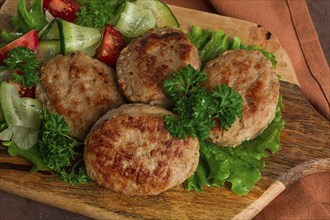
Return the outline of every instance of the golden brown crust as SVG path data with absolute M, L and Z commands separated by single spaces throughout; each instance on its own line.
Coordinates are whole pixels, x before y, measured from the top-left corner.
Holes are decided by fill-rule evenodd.
M 137 38 L 124 49 L 121 53 L 117 63 L 117 77 L 119 87 L 128 100 L 132 102 L 140 102 L 148 104 L 155 104 L 168 107 L 172 104 L 163 93 L 163 82 L 169 75 L 188 64 L 190 64 L 199 69 L 201 64 L 197 49 L 192 44 L 186 34 L 181 31 L 171 28 L 166 27 L 166 28 L 155 29 L 148 32 L 142 36 Z
M 120 106 L 124 101 L 117 88 L 115 81 L 114 71 L 104 64 L 80 52 L 76 52 L 65 56 L 60 55 L 46 62 L 42 67 L 40 72 L 41 82 L 37 87 L 36 94 L 37 98 L 41 101 L 48 110 L 64 116 L 70 127 L 70 134 L 74 137 L 83 140 L 85 136 L 91 127 L 96 121 L 100 117 L 110 109 Z
M 222 131 L 219 124 L 211 130 L 211 139 L 218 144 L 225 146 L 236 146 L 247 140 L 251 140 L 260 134 L 271 122 L 275 115 L 279 94 L 279 82 L 271 63 L 261 52 L 255 50 L 251 51 L 247 50 L 238 50 L 234 51 L 228 51 L 224 53 L 217 58 L 207 63 L 204 70 L 209 77 L 204 85 L 209 88 L 214 88 L 221 84 L 225 84 L 231 87 L 241 94 L 243 101 L 243 108 L 242 119 L 237 119 L 230 129 L 226 131 Z
M 88 136 L 85 143 L 86 145 L 84 158 L 87 171 L 89 175 L 101 185 L 122 193 L 132 195 L 154 195 L 180 184 L 187 178 L 192 175 L 196 168 L 199 160 L 199 148 L 197 139 L 187 138 L 180 140 L 175 138 L 170 135 L 164 126 L 164 116 L 171 113 L 160 107 L 137 104 L 122 105 L 117 112 L 115 109 L 115 114 L 109 113 L 107 119 L 103 118 Z

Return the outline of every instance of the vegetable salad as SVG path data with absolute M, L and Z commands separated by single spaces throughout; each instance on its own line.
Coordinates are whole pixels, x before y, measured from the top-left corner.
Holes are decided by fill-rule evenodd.
M 38 70 L 43 62 L 59 54 L 65 54 L 80 50 L 114 68 L 121 50 L 134 38 L 141 35 L 152 28 L 168 26 L 179 28 L 179 23 L 168 6 L 159 0 L 97 0 L 93 1 L 81 0 L 31 0 L 29 9 L 25 0 L 18 0 L 17 15 L 11 20 L 15 29 L 11 32 L 2 29 L 0 35 L 4 44 L 0 49 L 0 138 L 11 156 L 21 156 L 29 160 L 34 164 L 33 171 L 42 170 L 52 170 L 63 180 L 71 184 L 85 183 L 89 181 L 83 162 L 83 144 L 69 136 L 69 126 L 62 115 L 47 112 L 35 97 L 34 91 L 39 79 Z M 231 127 L 234 121 L 242 116 L 242 97 L 227 85 L 220 85 L 210 93 L 199 85 L 208 78 L 205 73 L 188 65 L 164 81 L 164 90 L 167 96 L 175 102 L 175 106 L 172 110 L 178 117 L 167 116 L 164 122 L 170 134 L 181 139 L 187 136 L 198 137 L 200 144 L 200 161 L 195 174 L 184 182 L 187 190 L 203 191 L 203 187 L 223 186 L 225 182 L 231 183 L 232 192 L 245 195 L 261 177 L 260 172 L 265 166 L 262 158 L 267 157 L 269 152 L 274 153 L 280 149 L 279 134 L 285 123 L 281 116 L 282 100 L 278 104 L 276 116 L 273 121 L 261 135 L 253 140 L 244 142 L 236 148 L 225 148 L 209 142 L 210 131 L 215 125 L 213 118 L 220 120 L 223 131 Z M 198 50 L 203 64 L 217 57 L 226 50 L 244 49 L 261 51 L 272 63 L 275 69 L 277 62 L 273 54 L 255 46 L 244 45 L 238 37 L 230 38 L 221 30 L 216 31 L 206 30 L 194 25 L 187 34 Z

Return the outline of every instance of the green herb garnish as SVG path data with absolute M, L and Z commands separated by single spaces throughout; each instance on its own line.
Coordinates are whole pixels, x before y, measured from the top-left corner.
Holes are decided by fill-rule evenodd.
M 44 112 L 42 116 L 42 123 L 41 130 L 39 134 L 39 141 L 38 143 L 40 152 L 42 156 L 47 167 L 54 171 L 66 182 L 73 184 L 83 183 L 87 182 L 89 178 L 84 167 L 78 165 L 82 165 L 82 152 L 78 151 L 83 149 L 82 144 L 68 135 L 69 131 L 69 126 L 66 122 L 63 116 L 53 113 Z M 76 158 L 80 158 L 77 162 Z
M 169 116 L 165 116 L 165 123 L 166 127 L 172 135 L 181 139 L 187 136 L 197 137 L 201 140 L 205 140 L 209 138 L 211 129 L 215 126 L 214 119 L 218 119 L 221 123 L 221 128 L 226 131 L 233 124 L 237 117 L 240 118 L 242 114 L 242 97 L 232 89 L 225 85 L 221 85 L 215 88 L 212 92 L 208 92 L 206 88 L 202 87 L 201 83 L 207 79 L 207 75 L 202 71 L 194 69 L 191 65 L 187 65 L 186 67 L 179 70 L 166 80 L 164 82 L 164 89 L 167 96 L 176 102 L 173 110 L 179 117 Z
M 179 117 L 173 117 L 169 116 L 165 118 L 165 123 L 167 128 L 172 135 L 181 138 L 187 136 L 198 137 L 200 145 L 200 158 L 198 166 L 193 176 L 187 179 L 184 184 L 186 189 L 201 192 L 205 186 L 212 187 L 218 187 L 222 186 L 227 182 L 231 184 L 231 190 L 240 195 L 246 195 L 253 186 L 261 177 L 261 170 L 264 169 L 265 163 L 262 159 L 269 156 L 269 153 L 275 153 L 280 150 L 281 146 L 279 138 L 280 132 L 284 125 L 284 121 L 281 116 L 282 100 L 280 97 L 277 107 L 276 115 L 272 122 L 261 135 L 250 141 L 246 141 L 234 148 L 220 146 L 214 143 L 210 142 L 209 136 L 210 130 L 214 125 L 214 119 L 218 119 L 221 123 L 221 130 L 229 129 L 236 118 L 240 118 L 242 113 L 241 96 L 225 85 L 221 85 L 210 92 L 200 86 L 207 78 L 206 74 L 195 70 L 188 66 L 186 69 L 181 70 L 164 82 L 164 89 L 167 96 L 175 101 L 175 106 L 173 110 Z M 221 30 L 217 31 L 205 30 L 195 25 L 188 34 L 191 41 L 197 48 L 203 64 L 217 57 L 226 50 L 236 50 L 240 49 L 251 50 L 260 50 L 272 63 L 274 69 L 277 64 L 276 58 L 273 53 L 266 51 L 255 46 L 247 46 L 242 43 L 240 38 L 236 37 L 229 39 L 225 33 Z
M 91 1 L 87 0 L 78 0 L 81 6 L 80 10 L 77 14 L 77 18 L 75 22 L 77 24 L 83 26 L 85 26 L 97 28 L 102 28 L 115 17 L 115 13 L 120 6 L 121 4 L 124 0 L 110 0 L 112 1 L 104 0 L 95 0 Z
M 280 98 L 277 108 L 276 115 L 272 122 L 261 135 L 250 141 L 246 141 L 235 148 L 219 146 L 208 141 L 200 141 L 200 159 L 198 167 L 194 175 L 186 180 L 184 185 L 186 189 L 201 192 L 205 186 L 212 187 L 218 187 L 223 186 L 225 182 L 231 183 L 231 190 L 236 193 L 245 196 L 254 185 L 261 177 L 260 171 L 264 169 L 265 163 L 262 159 L 269 156 L 268 152 L 275 153 L 280 150 L 281 146 L 279 137 L 281 129 L 284 127 L 284 121 L 281 115 L 282 103 L 282 99 Z
M 24 87 L 32 88 L 40 79 L 38 72 L 38 67 L 39 69 L 40 63 L 36 60 L 36 56 L 33 50 L 23 47 L 16 47 L 8 52 L 7 58 L 3 61 L 7 64 L 8 69 L 14 71 L 13 76 L 13 82 L 18 83 L 22 83 L 20 84 Z

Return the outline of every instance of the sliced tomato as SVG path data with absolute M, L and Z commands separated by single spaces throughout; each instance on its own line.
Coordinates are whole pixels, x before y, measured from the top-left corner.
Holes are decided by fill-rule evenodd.
M 22 88 L 19 92 L 20 97 L 26 97 L 33 98 L 37 97 L 35 95 L 36 87 L 34 87 L 30 88 L 32 89 L 26 87 Z
M 122 35 L 115 29 L 110 25 L 109 24 L 105 26 L 103 36 L 102 42 L 97 50 L 96 57 L 100 61 L 112 66 L 116 65 L 117 60 L 121 51 L 126 45 L 125 41 Z
M 71 22 L 75 20 L 77 16 L 76 14 L 80 9 L 80 4 L 74 0 L 44 0 L 43 3 L 44 12 L 46 10 L 48 10 L 54 17 L 63 19 Z
M 24 97 L 35 98 L 35 92 L 36 88 L 34 87 L 33 87 L 30 89 L 26 87 L 21 87 L 23 86 L 19 83 L 16 83 L 11 80 L 9 80 L 9 83 L 15 86 L 18 92 L 20 97 Z
M 5 46 L 1 48 L 0 49 L 0 64 L 3 64 L 4 59 L 6 58 L 9 51 L 15 48 L 20 46 L 29 48 L 32 50 L 36 52 L 38 48 L 38 37 L 37 32 L 36 30 L 32 30 L 15 40 L 11 42 Z

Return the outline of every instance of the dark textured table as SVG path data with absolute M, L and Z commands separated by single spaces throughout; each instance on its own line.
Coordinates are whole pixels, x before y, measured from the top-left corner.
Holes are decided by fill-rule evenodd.
M 67 219 L 74 220 L 85 220 L 90 218 L 73 213 L 60 209 L 43 204 L 27 199 L 14 195 L 1 191 L 0 192 L 0 219 L 7 220 L 11 219 L 16 220 L 29 219 L 33 220 L 50 219 L 63 220 Z M 307 0 L 308 5 L 310 12 L 312 18 L 322 46 L 328 63 L 330 63 L 330 31 L 329 27 L 330 21 L 330 0 Z M 0 5 L 2 5 L 3 0 L 0 0 Z

